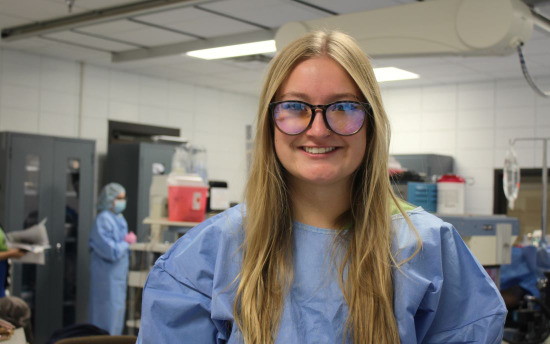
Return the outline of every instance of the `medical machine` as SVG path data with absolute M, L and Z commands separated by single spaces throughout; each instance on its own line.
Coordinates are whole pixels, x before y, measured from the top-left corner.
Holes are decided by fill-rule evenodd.
M 487 270 L 498 287 L 500 278 L 500 265 L 511 264 L 511 252 L 513 241 L 519 233 L 519 222 L 517 218 L 508 217 L 503 215 L 490 215 L 486 216 L 476 215 L 445 215 L 435 214 L 445 221 L 452 224 L 457 230 L 476 258 Z

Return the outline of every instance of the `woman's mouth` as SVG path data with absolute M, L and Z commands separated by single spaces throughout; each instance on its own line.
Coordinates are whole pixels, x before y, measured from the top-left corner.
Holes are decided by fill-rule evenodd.
M 336 150 L 337 147 L 302 147 L 302 148 L 306 153 L 313 154 L 323 154 L 331 152 L 335 150 Z

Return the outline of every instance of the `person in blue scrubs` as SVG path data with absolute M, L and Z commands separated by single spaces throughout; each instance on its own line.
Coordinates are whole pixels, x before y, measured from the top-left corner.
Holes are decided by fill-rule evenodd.
M 500 343 L 507 311 L 497 288 L 463 242 L 453 226 L 417 207 L 402 202 L 393 195 L 388 174 L 389 124 L 370 62 L 351 37 L 336 31 L 315 31 L 291 43 L 272 59 L 260 100 L 254 158 L 245 194 L 245 202 L 203 222 L 177 241 L 155 264 L 150 273 L 143 292 L 142 314 L 138 343 L 354 343 Z
M 129 265 L 129 244 L 136 242 L 136 235 L 128 231 L 127 223 L 122 213 L 126 205 L 125 189 L 118 183 L 110 183 L 104 187 L 99 196 L 97 206 L 98 213 L 91 231 L 89 241 L 89 246 L 91 250 L 90 273 L 90 289 L 88 321 L 93 324 L 107 331 L 112 335 L 118 335 L 122 334 L 124 323 L 128 269 Z

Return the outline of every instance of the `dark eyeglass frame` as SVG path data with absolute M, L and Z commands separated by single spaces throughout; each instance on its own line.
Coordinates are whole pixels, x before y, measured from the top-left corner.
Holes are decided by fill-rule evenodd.
M 359 132 L 365 124 L 368 116 L 371 116 L 371 112 L 372 108 L 370 104 L 366 102 L 354 101 L 338 101 L 334 102 L 324 105 L 316 105 L 310 104 L 306 102 L 295 100 L 286 100 L 284 101 L 271 102 L 269 105 L 269 110 L 271 114 L 271 118 L 275 126 L 284 134 L 294 136 L 299 135 L 303 133 L 308 130 L 311 126 L 314 120 L 317 113 L 316 110 L 321 108 L 324 122 L 326 127 L 331 131 L 339 135 L 344 136 L 351 136 Z M 362 106 L 365 111 L 365 115 L 362 122 L 361 126 L 357 130 L 352 133 L 348 134 L 343 134 L 339 133 L 332 128 L 328 122 L 326 112 L 329 107 L 341 103 L 349 103 L 358 104 Z M 301 131 L 297 133 L 290 134 L 285 131 L 278 126 L 276 121 L 275 116 L 274 110 L 276 106 L 283 103 L 299 103 L 308 106 L 310 109 L 312 114 L 311 115 L 310 121 L 306 127 Z

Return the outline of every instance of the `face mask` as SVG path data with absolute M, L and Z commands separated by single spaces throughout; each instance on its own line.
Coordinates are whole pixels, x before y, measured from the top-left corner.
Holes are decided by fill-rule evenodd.
M 116 214 L 120 214 L 121 213 L 125 210 L 126 206 L 126 200 L 115 200 L 114 205 L 114 211 Z

